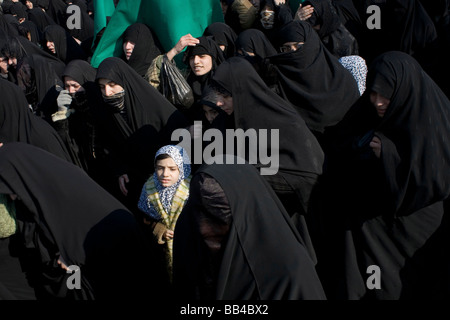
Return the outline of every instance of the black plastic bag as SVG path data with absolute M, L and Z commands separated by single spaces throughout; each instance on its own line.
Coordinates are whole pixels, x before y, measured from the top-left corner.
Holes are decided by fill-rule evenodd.
M 194 101 L 194 97 L 192 89 L 176 66 L 168 60 L 167 56 L 164 55 L 160 73 L 160 89 L 163 95 L 173 104 L 179 109 L 187 109 L 191 107 Z

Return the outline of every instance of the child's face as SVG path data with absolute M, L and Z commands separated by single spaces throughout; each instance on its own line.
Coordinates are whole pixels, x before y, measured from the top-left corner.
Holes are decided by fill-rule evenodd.
M 178 167 L 172 158 L 171 159 L 170 157 L 165 159 L 157 161 L 155 171 L 157 175 L 157 177 L 163 187 L 168 187 L 174 185 L 178 180 L 180 173 Z
M 204 112 L 205 116 L 209 122 L 210 123 L 214 122 L 213 121 L 218 115 L 219 114 L 218 111 L 206 105 L 202 105 Z

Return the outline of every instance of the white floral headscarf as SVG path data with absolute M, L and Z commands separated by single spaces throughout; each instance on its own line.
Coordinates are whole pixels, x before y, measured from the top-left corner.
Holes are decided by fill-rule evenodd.
M 158 179 L 156 172 L 154 174 L 154 178 L 155 184 L 159 194 L 161 202 L 166 212 L 170 213 L 170 209 L 172 204 L 172 200 L 178 187 L 182 180 L 189 176 L 191 171 L 190 165 L 190 161 L 185 151 L 182 147 L 173 145 L 168 145 L 159 149 L 155 155 L 155 159 L 162 154 L 166 154 L 170 156 L 174 161 L 178 167 L 180 173 L 177 182 L 171 186 L 167 187 L 163 187 Z
M 339 61 L 353 76 L 358 85 L 358 88 L 361 96 L 365 92 L 366 88 L 366 80 L 368 69 L 367 65 L 365 61 L 362 57 L 355 55 L 345 56 L 340 58 Z
M 160 200 L 166 212 L 170 214 L 173 198 L 181 182 L 185 179 L 190 176 L 191 172 L 190 159 L 185 149 L 179 146 L 173 145 L 166 145 L 158 150 L 155 156 L 155 160 L 160 155 L 165 154 L 169 155 L 175 162 L 179 170 L 179 177 L 176 183 L 168 187 L 163 187 L 158 178 L 156 172 L 153 175 L 154 182 L 159 195 Z M 151 217 L 157 220 L 161 218 L 147 197 L 144 186 L 138 205 L 138 207 Z

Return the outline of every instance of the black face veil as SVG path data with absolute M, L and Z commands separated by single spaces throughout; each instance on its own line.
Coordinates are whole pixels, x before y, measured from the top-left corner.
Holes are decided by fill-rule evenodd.
M 339 62 L 324 46 L 316 33 L 308 23 L 301 21 L 293 21 L 283 26 L 278 35 L 278 45 L 288 42 L 305 42 L 297 51 L 283 53 L 269 57 L 269 61 L 277 67 L 283 97 L 292 103 L 304 119 L 310 129 L 319 132 L 324 132 L 325 128 L 337 124 L 344 116 L 350 108 L 358 99 L 360 95 L 356 82 L 349 71 L 344 68 Z

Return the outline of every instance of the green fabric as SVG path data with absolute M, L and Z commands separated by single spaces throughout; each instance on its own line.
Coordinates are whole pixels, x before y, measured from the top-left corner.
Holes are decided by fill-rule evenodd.
M 290 0 L 289 3 L 289 5 L 294 16 L 299 6 L 299 4 L 301 4 L 307 0 Z
M 96 34 L 105 27 L 107 23 L 107 17 L 111 17 L 115 11 L 114 0 L 94 0 L 94 39 Z
M 121 36 L 128 26 L 137 22 L 145 23 L 155 31 L 163 47 L 166 52 L 170 50 L 178 41 L 181 36 L 189 33 L 196 37 L 200 37 L 207 26 L 214 22 L 224 22 L 220 1 L 216 0 L 205 0 L 201 1 L 195 0 L 128 0 L 119 2 L 91 59 L 91 65 L 96 68 L 105 58 L 113 56 L 119 57 L 122 53 L 122 41 Z M 179 58 L 174 60 L 179 64 Z
M 14 203 L 11 199 L 10 201 L 7 195 L 0 194 L 0 238 L 4 238 L 8 237 L 12 235 L 16 232 L 15 207 Z

